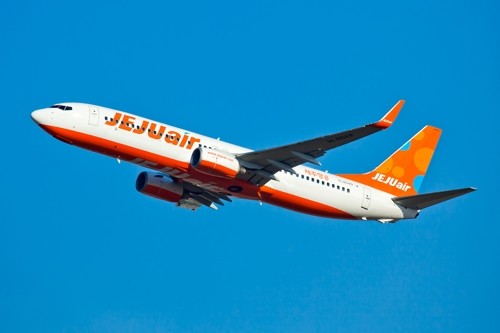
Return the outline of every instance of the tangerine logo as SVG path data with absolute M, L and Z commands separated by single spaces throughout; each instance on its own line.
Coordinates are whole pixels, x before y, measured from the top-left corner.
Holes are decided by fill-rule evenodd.
M 137 119 L 129 115 L 123 115 L 119 112 L 116 112 L 114 116 L 105 122 L 106 125 L 111 126 L 117 126 L 117 128 L 137 134 L 142 134 L 147 132 L 148 137 L 159 140 L 165 134 L 164 138 L 165 142 L 173 145 L 177 145 L 186 149 L 191 149 L 195 143 L 200 142 L 199 138 L 191 137 L 187 134 L 182 135 L 175 131 L 171 130 L 167 132 L 166 127 L 162 125 L 158 126 L 158 124 L 147 120 L 142 121 L 141 125 L 137 125 L 133 122 Z
M 387 184 L 393 187 L 395 187 L 402 190 L 406 192 L 407 190 L 411 188 L 407 183 L 404 183 L 395 178 L 391 177 L 387 177 L 386 175 L 379 173 L 375 173 L 377 174 L 373 177 L 371 179 L 375 180 L 384 184 Z

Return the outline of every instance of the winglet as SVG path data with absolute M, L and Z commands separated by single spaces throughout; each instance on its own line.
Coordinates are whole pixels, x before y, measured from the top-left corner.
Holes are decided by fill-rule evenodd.
M 382 119 L 372 125 L 372 126 L 377 127 L 383 129 L 390 127 L 393 123 L 398 115 L 403 106 L 405 102 L 404 100 L 400 100 L 394 106 Z

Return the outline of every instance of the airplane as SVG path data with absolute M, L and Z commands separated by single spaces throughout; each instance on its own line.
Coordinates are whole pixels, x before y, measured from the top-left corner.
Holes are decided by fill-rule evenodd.
M 400 220 L 417 218 L 421 210 L 439 203 L 476 190 L 471 187 L 424 194 L 418 193 L 441 134 L 441 130 L 433 126 L 425 126 L 415 135 L 372 171 L 362 174 L 333 174 L 313 168 L 308 165 L 320 165 L 318 158 L 330 150 L 386 129 L 392 125 L 406 101 L 400 99 L 379 121 L 356 128 L 308 140 L 263 150 L 252 150 L 125 112 L 95 105 L 80 103 L 61 103 L 31 112 L 31 118 L 44 130 L 60 141 L 131 163 L 153 170 L 141 172 L 137 177 L 135 187 L 140 193 L 193 210 L 205 206 L 216 209 L 235 198 L 249 199 L 320 217 L 353 220 L 372 220 L 384 223 L 394 223 Z

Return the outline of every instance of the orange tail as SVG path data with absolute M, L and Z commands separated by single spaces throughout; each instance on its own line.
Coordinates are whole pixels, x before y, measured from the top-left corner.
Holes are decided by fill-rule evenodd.
M 431 126 L 426 126 L 380 165 L 372 171 L 364 174 L 350 174 L 341 176 L 367 185 L 392 194 L 396 196 L 404 196 L 417 194 L 431 160 L 441 134 L 441 129 Z

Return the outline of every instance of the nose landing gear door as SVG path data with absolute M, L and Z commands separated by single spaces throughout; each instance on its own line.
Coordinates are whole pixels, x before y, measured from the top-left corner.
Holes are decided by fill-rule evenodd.
M 98 126 L 99 118 L 99 108 L 96 106 L 89 106 L 89 117 L 88 124 L 92 126 Z

